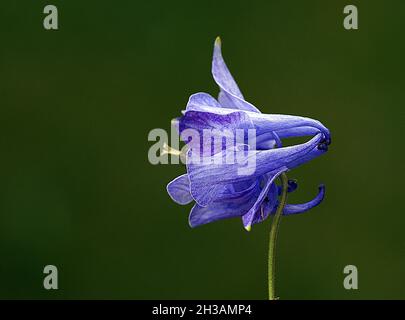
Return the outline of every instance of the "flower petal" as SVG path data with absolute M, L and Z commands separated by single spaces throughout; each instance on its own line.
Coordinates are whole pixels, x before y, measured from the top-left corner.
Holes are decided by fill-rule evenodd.
M 221 106 L 217 100 L 207 93 L 201 92 L 194 94 L 190 96 L 186 107 L 187 111 L 188 109 L 192 110 L 196 108 L 203 107 L 208 107 L 221 108 Z
M 318 147 L 323 138 L 323 134 L 318 134 L 307 142 L 296 146 L 260 151 L 255 150 L 243 151 L 227 150 L 210 157 L 204 157 L 204 160 L 191 158 L 187 154 L 187 171 L 189 176 L 192 196 L 199 205 L 204 206 L 210 203 L 219 185 L 234 183 L 257 177 L 270 172 L 280 170 L 284 167 L 291 169 L 304 163 L 322 154 L 327 150 Z M 228 162 L 232 157 L 238 161 Z
M 192 149 L 199 154 L 207 156 L 212 155 L 228 148 L 241 144 L 248 144 L 249 130 L 255 129 L 247 114 L 241 111 L 231 112 L 220 114 L 207 112 L 195 111 L 186 111 L 184 116 L 180 118 L 179 125 L 180 134 L 182 138 L 188 145 Z
M 303 126 L 299 127 L 294 127 L 287 129 L 278 130 L 277 133 L 278 134 L 280 138 L 300 137 L 307 136 L 312 136 L 318 133 L 319 129 L 315 127 L 306 126 Z
M 272 149 L 277 146 L 278 147 L 282 147 L 282 142 L 279 137 L 278 134 L 273 131 L 269 132 L 267 132 L 260 135 L 257 135 L 256 140 L 256 149 L 259 150 Z
M 193 201 L 190 190 L 190 184 L 189 179 L 187 174 L 184 174 L 180 176 L 171 181 L 167 186 L 167 191 L 170 197 L 177 203 L 181 205 L 185 205 Z
M 214 49 L 212 64 L 212 73 L 215 81 L 220 88 L 219 101 L 222 107 L 227 108 L 233 108 L 255 112 L 260 112 L 257 108 L 248 102 L 245 101 L 243 96 L 230 72 L 222 56 L 221 47 L 221 41 L 219 37 L 215 40 Z
M 307 211 L 320 204 L 324 198 L 325 192 L 325 188 L 324 184 L 319 186 L 319 191 L 316 197 L 310 201 L 305 203 L 299 204 L 288 204 L 284 207 L 283 214 L 283 215 L 287 215 L 303 213 Z M 276 210 L 274 207 L 272 210 L 272 214 L 274 214 Z
M 267 176 L 267 180 L 258 197 L 253 205 L 249 210 L 247 213 L 242 216 L 243 225 L 247 231 L 250 231 L 252 225 L 256 217 L 256 221 L 257 219 L 257 214 L 260 213 L 261 207 L 269 191 L 272 184 L 274 184 L 274 180 L 283 172 L 289 170 L 285 167 L 281 168 L 283 169 L 277 171 L 273 173 L 269 173 Z
M 275 213 L 277 205 L 278 205 L 278 196 L 281 195 L 282 187 L 277 185 L 274 182 L 271 186 L 269 191 L 267 197 L 266 201 L 263 202 L 262 206 L 255 216 L 252 223 L 253 224 L 259 223 L 265 220 L 270 214 L 271 213 Z M 297 188 L 297 183 L 293 180 L 289 180 L 288 183 L 288 188 L 287 192 L 289 193 L 295 191 Z
M 215 221 L 228 218 L 239 217 L 246 213 L 253 205 L 260 191 L 257 183 L 255 186 L 242 192 L 237 193 L 233 195 L 229 194 L 227 198 L 217 200 L 212 202 L 207 206 L 203 207 L 196 203 L 192 209 L 189 216 L 189 223 L 191 227 L 194 227 Z
M 296 136 L 303 136 L 312 135 L 321 132 L 325 135 L 325 139 L 330 139 L 330 131 L 320 122 L 310 118 L 298 116 L 274 114 L 258 114 L 248 112 L 249 116 L 255 126 L 258 136 L 265 133 L 273 131 L 281 138 Z
M 321 132 L 325 135 L 325 139 L 330 140 L 330 132 L 322 123 L 316 120 L 306 117 L 288 115 L 272 114 L 266 114 L 244 111 L 250 117 L 256 131 L 258 141 L 262 135 L 270 135 L 275 133 L 279 138 L 283 138 L 313 135 Z M 186 112 L 193 110 L 196 111 L 224 114 L 229 113 L 229 110 L 222 108 L 209 106 L 201 104 L 193 104 L 187 106 Z M 237 111 L 237 109 L 232 109 L 233 111 Z
M 229 70 L 223 58 L 221 50 L 221 45 L 222 45 L 220 37 L 217 37 L 214 44 L 214 49 L 212 65 L 212 71 L 214 78 L 218 85 L 229 93 L 239 98 L 244 100 L 244 98 L 234 79 Z
M 270 189 L 268 193 L 267 198 L 262 204 L 260 208 L 256 213 L 252 222 L 252 226 L 254 224 L 259 223 L 267 219 L 267 218 L 278 203 L 278 186 L 274 183 L 270 185 Z

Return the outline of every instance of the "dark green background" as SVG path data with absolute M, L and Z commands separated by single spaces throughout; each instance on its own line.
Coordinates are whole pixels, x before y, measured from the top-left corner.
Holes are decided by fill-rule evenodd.
M 182 207 L 171 201 L 165 190 L 166 184 L 185 170 L 181 165 L 150 165 L 146 154 L 152 143 L 146 140 L 152 128 L 170 128 L 170 120 L 179 115 L 190 94 L 201 91 L 217 95 L 217 88 L 209 73 L 215 36 L 222 36 L 224 56 L 246 98 L 265 112 L 302 115 L 321 120 L 331 131 L 334 139 L 329 153 L 288 174 L 300 182 L 299 190 L 288 199 L 292 202 L 305 201 L 314 196 L 321 181 L 327 185 L 326 198 L 321 205 L 307 214 L 282 219 L 277 258 L 277 291 L 281 299 L 316 299 L 405 298 L 405 254 L 402 141 L 404 94 L 404 51 L 405 5 L 403 1 L 92 1 L 1 1 L 0 13 L 0 298 L 160 298 L 265 299 L 267 292 L 267 263 L 268 221 L 246 232 L 238 219 L 218 222 L 195 229 L 189 228 L 187 219 L 190 206 Z M 60 30 L 47 32 L 42 26 L 44 5 L 50 3 L 58 6 Z M 343 28 L 343 6 L 356 3 L 359 10 L 359 31 L 348 31 Z M 43 266 L 54 263 L 59 269 L 59 291 L 43 290 Z M 343 267 L 350 264 L 357 265 L 359 272 L 359 291 L 348 291 L 343 288 Z

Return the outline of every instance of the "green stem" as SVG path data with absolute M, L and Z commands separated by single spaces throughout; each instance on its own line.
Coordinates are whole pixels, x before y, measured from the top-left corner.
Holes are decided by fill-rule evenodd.
M 277 237 L 278 230 L 283 209 L 286 203 L 287 198 L 288 180 L 286 173 L 283 172 L 280 176 L 282 184 L 282 193 L 280 201 L 276 212 L 274 216 L 270 231 L 269 249 L 268 262 L 268 280 L 269 300 L 276 300 L 275 291 L 275 253 Z

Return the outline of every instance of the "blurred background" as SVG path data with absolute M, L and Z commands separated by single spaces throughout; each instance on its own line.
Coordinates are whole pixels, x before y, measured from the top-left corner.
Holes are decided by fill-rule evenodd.
M 291 172 L 288 177 L 298 179 L 299 189 L 288 198 L 291 203 L 305 202 L 316 194 L 318 184 L 326 183 L 325 201 L 310 213 L 282 218 L 277 253 L 277 294 L 283 299 L 405 299 L 405 252 L 403 182 L 404 67 L 405 46 L 403 40 L 405 3 L 401 1 L 213 1 L 19 1 L 2 1 L 0 10 L 0 298 L 73 299 L 267 299 L 267 254 L 269 222 L 254 226 L 250 233 L 245 231 L 239 219 L 227 220 L 192 229 L 188 225 L 189 206 L 176 205 L 166 193 L 166 183 L 186 170 L 182 165 L 150 165 L 146 154 L 153 143 L 146 139 L 152 128 L 170 129 L 170 120 L 178 116 L 192 93 L 203 91 L 216 96 L 218 91 L 210 73 L 213 44 L 216 36 L 222 36 L 224 58 L 246 98 L 264 112 L 300 115 L 321 120 L 333 133 L 333 143 L 327 154 Z M 43 7 L 48 4 L 56 5 L 59 11 L 59 31 L 46 31 L 43 27 Z M 343 7 L 348 4 L 358 5 L 359 29 L 351 32 L 343 28 Z M 43 267 L 50 263 L 59 269 L 59 290 L 43 289 Z M 343 270 L 346 265 L 358 266 L 359 290 L 344 290 Z

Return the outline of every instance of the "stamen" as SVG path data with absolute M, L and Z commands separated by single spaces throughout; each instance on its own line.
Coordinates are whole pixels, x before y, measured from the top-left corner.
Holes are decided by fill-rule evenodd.
M 163 148 L 163 149 L 161 153 L 161 156 L 168 154 L 177 156 L 181 156 L 183 154 L 182 151 L 176 149 L 171 147 L 165 142 L 164 141 Z

